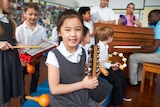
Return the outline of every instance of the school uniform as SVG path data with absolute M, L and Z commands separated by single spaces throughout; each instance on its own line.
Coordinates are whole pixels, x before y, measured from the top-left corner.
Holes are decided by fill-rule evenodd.
M 111 103 L 113 106 L 120 105 L 124 104 L 123 103 L 123 97 L 125 96 L 126 92 L 126 78 L 124 72 L 121 70 L 119 70 L 113 71 L 111 67 L 111 63 L 105 61 L 108 57 L 108 51 L 109 45 L 104 45 L 100 40 L 98 44 L 96 44 L 100 47 L 99 50 L 100 52 L 99 57 L 100 55 L 99 61 L 105 69 L 108 69 L 106 70 L 110 73 L 109 74 L 108 76 L 105 76 L 101 74 L 100 76 L 103 78 L 107 79 L 113 86 L 112 94 Z
M 84 49 L 83 49 L 79 46 L 78 45 L 77 50 L 74 55 L 69 53 L 64 46 L 63 42 L 61 42 L 59 46 L 52 51 L 50 51 L 47 57 L 46 64 L 50 64 L 55 66 L 59 68 L 60 70 L 60 83 L 65 84 L 69 84 L 74 83 L 80 81 L 84 78 L 85 75 L 84 75 L 86 59 L 86 55 Z M 70 93 L 59 95 L 55 95 L 51 94 L 51 104 L 50 102 L 51 107 L 55 106 L 58 107 L 104 107 L 95 101 L 93 100 L 101 100 L 101 101 L 106 98 L 109 94 L 108 90 L 112 91 L 108 88 L 107 84 L 103 84 L 105 85 L 100 85 L 99 88 L 92 90 L 92 91 L 88 89 L 83 89 L 75 91 Z M 100 91 L 100 90 L 104 89 L 103 90 L 105 89 L 105 91 Z M 98 99 L 94 98 L 95 95 L 97 98 Z M 98 94 L 97 92 L 99 92 L 99 96 Z M 97 91 L 98 89 L 99 91 Z M 90 93 L 89 95 L 89 91 Z M 92 99 L 91 97 L 92 95 Z M 100 88 L 101 86 L 101 89 Z
M 4 51 L 0 50 L 0 105 L 7 103 L 12 97 L 15 98 L 19 96 L 24 94 L 23 76 L 22 67 L 20 62 L 19 55 L 17 49 L 11 49 Z M 0 16 L 0 24 L 4 31 L 5 32 L 4 35 L 0 35 L 0 41 L 5 41 L 9 42 L 12 46 L 16 45 L 16 40 L 14 38 L 13 29 L 11 24 L 7 18 L 8 17 L 4 17 L 2 13 Z
M 35 45 L 39 43 L 44 40 L 47 40 L 46 32 L 45 28 L 37 23 L 36 24 L 35 28 L 33 31 L 27 24 L 25 20 L 24 23 L 20 25 L 16 28 L 16 38 L 18 42 L 23 44 L 26 45 Z M 30 88 L 30 93 L 34 92 L 36 91 L 37 83 L 38 85 L 39 74 L 39 70 L 40 62 L 37 62 L 35 66 L 36 70 L 34 74 L 32 74 L 32 78 Z M 24 69 L 24 76 L 26 73 L 26 67 L 22 68 Z

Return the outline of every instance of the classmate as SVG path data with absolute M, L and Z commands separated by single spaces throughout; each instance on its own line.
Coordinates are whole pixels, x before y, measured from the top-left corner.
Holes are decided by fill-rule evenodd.
M 98 81 L 96 76 L 91 78 L 88 77 L 90 76 L 85 76 L 85 65 L 86 55 L 84 49 L 78 44 L 80 43 L 82 39 L 83 25 L 83 20 L 81 16 L 75 11 L 71 9 L 70 10 L 66 10 L 59 15 L 57 23 L 57 27 L 58 35 L 62 37 L 62 41 L 59 46 L 52 51 L 49 52 L 46 60 L 46 64 L 48 67 L 48 79 L 51 96 L 50 95 L 51 101 L 50 106 L 53 107 L 88 107 L 103 107 L 103 106 L 97 103 L 98 102 L 103 102 L 103 101 L 109 93 L 107 92 L 111 89 L 107 88 L 105 84 L 101 85 L 102 84 Z M 90 96 L 94 97 L 94 95 L 98 95 L 99 94 L 96 99 L 92 100 Z M 89 96 L 88 92 L 91 91 L 92 89 L 92 91 Z M 96 102 L 94 101 L 94 100 L 98 101 Z M 100 91 L 103 90 L 105 91 Z
M 15 26 L 16 26 L 11 17 L 10 10 L 11 12 L 11 6 L 12 0 L 1 0 L 0 3 L 0 107 L 9 107 L 11 98 L 15 98 L 24 94 L 23 76 L 22 67 L 20 62 L 19 55 L 17 49 L 13 49 L 13 46 L 17 44 L 16 40 L 15 39 Z
M 55 45 L 59 45 L 59 37 L 57 33 L 57 27 L 56 26 L 52 29 L 52 33 L 51 40 L 54 44 L 55 42 Z
M 116 20 L 114 12 L 111 8 L 108 7 L 109 0 L 100 0 L 100 4 L 97 6 L 93 6 L 91 9 L 91 14 L 93 23 L 102 23 L 111 24 L 115 24 L 116 22 Z
M 125 97 L 126 91 L 126 78 L 124 72 L 119 69 L 119 65 L 118 62 L 112 63 L 104 61 L 108 58 L 108 53 L 109 43 L 111 43 L 113 39 L 113 35 L 114 33 L 113 29 L 107 26 L 105 26 L 101 28 L 97 31 L 97 34 L 99 41 L 97 45 L 100 47 L 99 52 L 100 50 L 99 58 L 100 56 L 99 61 L 102 65 L 102 67 L 103 67 L 108 70 L 109 74 L 108 76 L 99 75 L 102 77 L 107 79 L 113 86 L 112 95 L 111 104 L 115 107 L 121 107 L 123 103 L 123 100 L 127 101 L 131 101 L 131 98 L 129 98 Z
M 46 32 L 45 28 L 37 23 L 36 22 L 39 16 L 39 8 L 37 4 L 34 3 L 30 3 L 25 7 L 24 12 L 24 16 L 26 20 L 21 25 L 16 28 L 16 37 L 17 41 L 24 45 L 35 45 L 39 43 L 43 40 L 46 40 L 47 39 Z M 34 74 L 32 74 L 32 78 L 30 88 L 30 93 L 35 92 L 36 90 L 37 85 L 39 77 L 39 73 L 40 61 L 37 60 L 36 64 L 35 65 L 36 70 Z M 24 74 L 25 76 L 26 69 L 25 65 L 24 68 Z M 22 96 L 21 101 L 23 104 L 23 98 Z
M 90 39 L 89 30 L 86 26 L 83 26 L 83 33 L 81 41 L 80 40 L 80 44 L 83 48 L 87 43 L 88 45 L 90 43 Z
M 126 8 L 126 12 L 125 16 L 120 16 L 119 21 L 118 19 L 118 24 L 129 26 L 134 26 L 141 27 L 141 23 L 140 23 L 138 18 L 134 15 L 135 4 L 133 3 L 129 3 Z
M 95 44 L 95 37 L 94 36 L 96 35 L 96 31 L 94 31 L 94 27 L 92 21 L 91 22 L 90 8 L 88 7 L 80 7 L 78 11 L 79 14 L 80 12 L 81 17 L 82 15 L 84 26 L 85 26 L 89 29 L 90 37 L 91 35 L 90 41 L 90 45 L 88 44 L 89 45 L 85 44 L 87 45 L 86 48 L 87 50 L 87 47 L 91 47 L 90 46 Z
M 150 11 L 148 15 L 148 21 L 149 25 L 155 26 L 154 27 L 154 38 L 152 46 L 148 47 L 143 47 L 143 48 L 139 50 L 135 50 L 133 53 L 135 54 L 131 54 L 129 57 L 129 74 L 130 84 L 133 85 L 140 85 L 140 81 L 142 80 L 142 66 L 143 62 L 156 63 L 160 63 L 160 11 L 159 9 L 155 9 L 155 10 Z

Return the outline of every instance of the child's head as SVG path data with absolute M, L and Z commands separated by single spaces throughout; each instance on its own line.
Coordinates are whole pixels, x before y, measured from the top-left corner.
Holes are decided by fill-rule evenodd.
M 80 7 L 78 11 L 78 13 L 82 16 L 84 21 L 90 21 L 91 20 L 90 7 Z
M 83 33 L 83 20 L 80 14 L 74 10 L 70 9 L 68 10 L 66 10 L 61 13 L 58 17 L 57 24 L 57 31 L 59 36 L 62 36 L 62 39 L 64 44 L 69 44 L 67 45 L 72 46 L 74 47 L 80 43 Z
M 82 45 L 85 45 L 90 43 L 90 35 L 89 30 L 85 25 L 83 28 L 83 34 L 81 42 Z
M 28 4 L 27 4 L 24 10 L 24 16 L 27 22 L 27 23 L 34 24 L 35 24 L 37 20 L 39 17 L 39 8 L 37 4 L 35 3 L 30 3 Z
M 108 43 L 112 42 L 113 38 L 114 30 L 108 26 L 103 26 L 105 27 L 100 28 L 97 32 L 98 39 L 101 41 L 107 41 L 107 43 Z

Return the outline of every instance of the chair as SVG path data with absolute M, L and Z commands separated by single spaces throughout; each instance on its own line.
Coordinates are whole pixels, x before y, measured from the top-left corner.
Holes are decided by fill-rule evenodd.
M 145 76 L 146 72 L 147 72 L 151 73 L 150 80 L 150 87 L 152 87 L 153 86 L 154 74 L 160 74 L 160 64 L 150 63 L 143 63 L 142 77 L 142 79 L 140 89 L 140 93 L 143 93 L 144 89 L 145 80 Z

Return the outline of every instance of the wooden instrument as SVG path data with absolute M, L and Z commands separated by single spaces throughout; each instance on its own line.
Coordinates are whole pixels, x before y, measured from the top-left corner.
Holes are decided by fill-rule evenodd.
M 35 97 L 29 96 L 24 97 L 29 100 L 32 100 L 38 102 L 40 106 L 45 107 L 49 106 L 50 102 L 50 96 L 47 94 L 43 94 L 40 96 L 33 96 Z
M 142 45 L 143 46 L 151 46 L 154 38 L 154 34 L 153 29 L 149 28 L 137 27 L 135 27 L 120 25 L 105 24 L 101 23 L 95 23 L 94 26 L 96 29 L 97 27 L 100 28 L 104 26 L 108 26 L 111 27 L 114 31 L 113 40 L 110 45 L 109 50 L 110 54 L 112 52 L 119 52 L 128 53 L 132 53 L 132 51 L 136 49 L 140 49 Z M 97 37 L 96 39 L 97 41 L 95 42 L 98 42 Z
M 17 49 L 23 48 L 21 49 L 30 48 L 34 49 L 38 48 L 42 48 L 42 46 L 13 46 L 13 48 L 19 48 Z
M 139 27 L 135 27 L 120 25 L 105 24 L 101 23 L 95 23 L 94 26 L 95 29 L 100 28 L 104 26 L 108 26 L 112 28 L 114 31 L 113 40 L 110 45 L 109 48 L 109 53 L 115 52 L 119 52 L 123 53 L 126 58 L 128 59 L 130 54 L 135 50 L 140 49 L 141 49 L 141 46 L 151 46 L 154 38 L 154 34 L 153 29 L 149 28 Z M 128 67 L 127 67 L 123 70 L 126 71 L 126 75 L 128 75 Z M 97 36 L 96 38 L 96 44 L 98 41 Z M 117 62 L 119 62 L 118 60 Z
M 96 76 L 96 75 L 100 70 L 102 74 L 103 73 L 106 77 L 108 75 L 108 71 L 102 67 L 98 60 L 99 58 L 99 54 L 98 56 L 99 52 L 99 48 L 96 44 L 95 47 L 93 44 L 88 50 L 88 66 L 86 70 L 86 74 L 90 76 Z
M 47 41 L 43 41 L 39 43 L 35 46 L 41 46 L 41 48 L 38 48 L 34 49 L 36 48 L 31 48 L 26 50 L 25 53 L 21 54 L 20 55 L 21 60 L 26 61 L 24 62 L 30 63 L 32 59 L 34 59 L 41 56 L 43 53 L 51 49 L 56 47 L 57 46 Z

